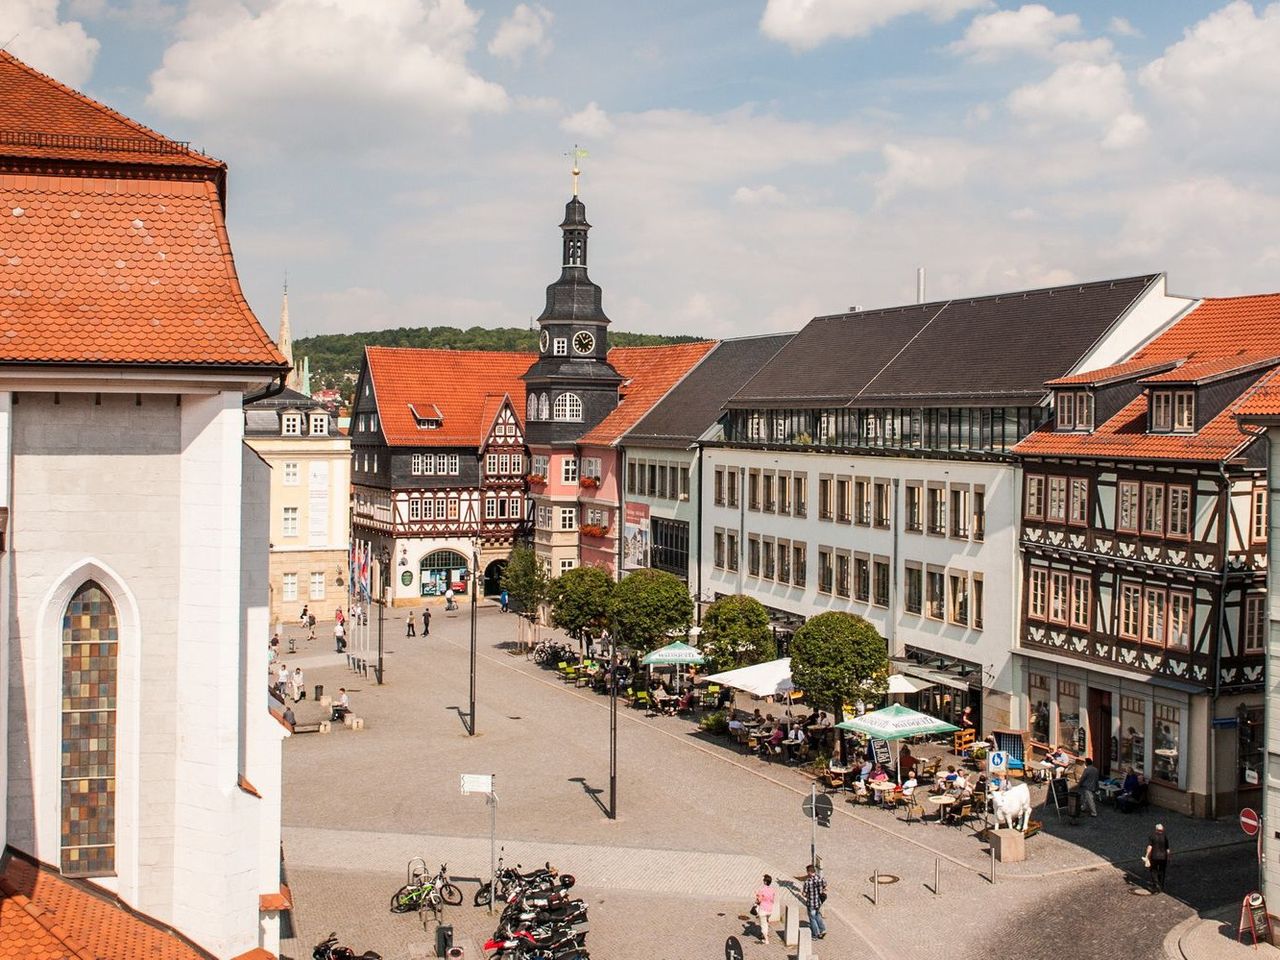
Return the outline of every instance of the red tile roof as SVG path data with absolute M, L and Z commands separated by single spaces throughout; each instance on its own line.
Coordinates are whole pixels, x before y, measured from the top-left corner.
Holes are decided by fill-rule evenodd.
M 526 390 L 521 377 L 537 357 L 534 353 L 379 347 L 366 347 L 366 357 L 378 408 L 379 426 L 389 446 L 479 446 L 485 437 L 503 394 L 509 394 L 518 415 Z M 419 429 L 409 405 L 423 411 L 434 405 L 444 417 L 441 429 Z
M 3 158 L 52 160 L 83 164 L 122 164 L 189 168 L 219 174 L 226 168 L 220 161 L 203 155 L 128 118 L 23 63 L 11 54 L 0 51 L 0 164 L 12 170 L 14 163 L 3 164 Z
M 625 380 L 620 389 L 621 400 L 616 408 L 578 441 L 582 445 L 608 446 L 614 444 L 633 426 L 716 345 L 716 340 L 647 347 L 619 347 L 609 350 L 608 360 Z
M 103 893 L 92 891 L 84 884 L 67 881 L 48 869 L 39 867 L 9 851 L 0 878 L 0 960 L 180 960 L 206 960 L 210 956 L 174 934 L 128 910 Z
M 1110 382 L 1132 379 L 1142 375 L 1170 369 L 1177 363 L 1173 360 L 1154 362 L 1139 360 L 1130 360 L 1106 367 L 1060 377 L 1046 382 L 1046 386 L 1098 385 Z
M 107 180 L 0 174 L 0 362 L 246 366 L 281 369 L 288 364 L 249 308 L 237 279 L 215 184 L 205 180 Z
M 1242 420 L 1280 418 L 1280 370 L 1268 374 L 1258 381 L 1235 407 L 1237 417 Z
M 1213 378 L 1235 370 L 1280 362 L 1280 313 L 1280 293 L 1253 296 L 1207 299 L 1141 349 L 1125 364 L 1179 362 L 1181 368 L 1143 380 L 1147 382 L 1177 383 Z M 1263 398 L 1276 374 L 1267 374 L 1194 434 L 1146 433 L 1147 397 L 1138 396 L 1108 421 L 1098 425 L 1092 433 L 1054 433 L 1051 421 L 1032 433 L 1014 449 L 1018 455 L 1120 458 L 1126 459 L 1215 461 L 1229 458 L 1254 439 L 1236 422 L 1236 414 L 1250 404 L 1262 408 L 1268 401 Z

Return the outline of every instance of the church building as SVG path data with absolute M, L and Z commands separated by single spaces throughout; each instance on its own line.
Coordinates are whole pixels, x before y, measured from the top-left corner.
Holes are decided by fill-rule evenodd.
M 271 714 L 267 686 L 268 467 L 244 442 L 244 403 L 282 390 L 288 363 L 249 309 L 238 282 L 224 221 L 227 166 L 122 116 L 0 51 L 0 515 L 0 793 L 0 957 L 206 958 L 256 960 L 277 956 L 279 912 L 289 904 L 280 879 L 280 745 L 289 730 Z

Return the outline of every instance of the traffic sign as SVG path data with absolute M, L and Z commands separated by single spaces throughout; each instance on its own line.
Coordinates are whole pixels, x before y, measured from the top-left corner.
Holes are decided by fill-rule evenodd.
M 805 798 L 802 807 L 804 815 L 808 818 L 815 819 L 824 824 L 829 822 L 833 813 L 833 804 L 831 799 L 823 793 L 814 797 Z
M 989 753 L 988 758 L 988 774 L 1002 773 L 1007 769 L 1008 763 L 1008 754 L 1003 751 L 996 750 Z
M 1244 808 L 1239 815 L 1239 822 L 1241 827 L 1245 834 L 1251 837 L 1258 834 L 1260 827 L 1260 818 L 1257 812 L 1251 808 Z
M 743 960 L 744 954 L 741 942 L 735 936 L 731 936 L 726 940 L 725 947 L 725 960 Z

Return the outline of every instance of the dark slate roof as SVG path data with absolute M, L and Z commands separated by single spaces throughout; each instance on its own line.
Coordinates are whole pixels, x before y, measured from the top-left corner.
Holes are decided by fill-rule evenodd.
M 725 339 L 662 398 L 623 438 L 625 445 L 684 446 L 696 439 L 720 417 L 725 401 L 783 348 L 795 333 Z
M 1036 403 L 1047 394 L 1043 384 L 1072 370 L 1104 334 L 1161 275 L 1151 275 L 819 317 L 815 318 L 727 402 L 729 407 L 946 405 L 952 403 Z

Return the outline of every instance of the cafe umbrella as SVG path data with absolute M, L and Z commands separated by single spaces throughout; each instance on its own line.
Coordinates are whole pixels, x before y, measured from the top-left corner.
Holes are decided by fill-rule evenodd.
M 642 665 L 652 668 L 656 666 L 673 666 L 700 665 L 705 663 L 705 658 L 699 650 L 681 641 L 676 641 L 663 647 L 654 650 L 644 656 L 641 661 Z
M 871 738 L 889 741 L 899 740 L 917 736 L 955 732 L 960 728 L 947 722 L 898 704 L 889 706 L 837 724 L 836 728 L 861 733 Z M 900 756 L 897 771 L 900 780 Z

